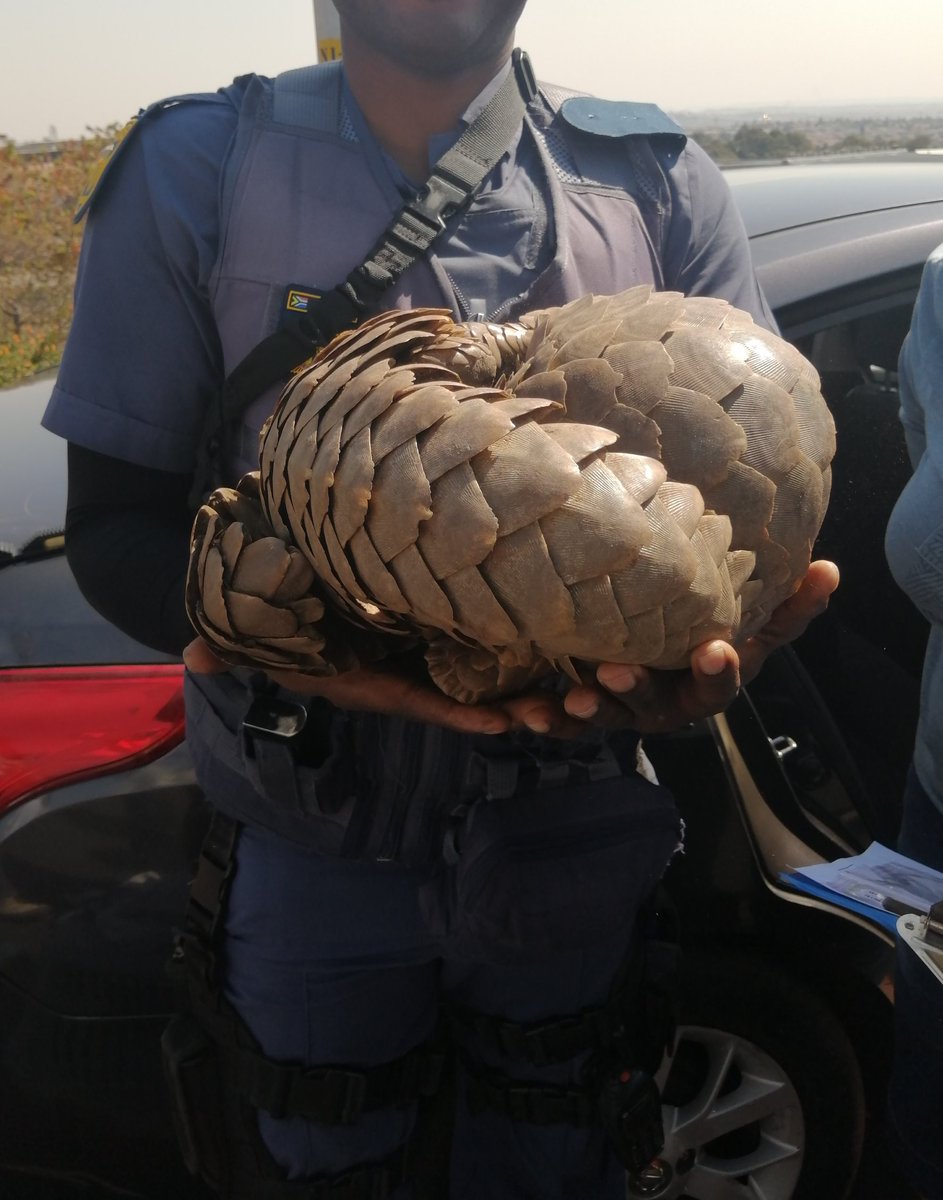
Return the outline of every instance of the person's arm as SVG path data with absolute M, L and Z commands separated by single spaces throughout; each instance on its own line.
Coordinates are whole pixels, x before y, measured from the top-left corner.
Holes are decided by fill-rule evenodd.
M 689 141 L 677 164 L 668 177 L 671 190 L 671 219 L 664 256 L 665 287 L 690 295 L 718 297 L 751 314 L 758 323 L 776 333 L 777 326 L 755 274 L 749 244 L 743 222 L 723 173 L 697 144 Z
M 139 641 L 162 652 L 179 655 L 194 635 L 184 608 L 184 589 L 192 515 L 187 502 L 190 476 L 138 466 L 70 443 L 68 450 L 69 493 L 66 520 L 66 555 L 80 589 L 91 605 L 116 626 Z
M 943 246 L 930 255 L 922 276 L 921 285 L 913 313 L 911 327 L 901 349 L 899 367 L 900 416 L 912 466 L 916 469 L 927 448 L 926 407 L 929 400 L 942 394 L 940 375 L 943 368 Z
M 42 423 L 68 441 L 69 496 L 66 523 L 66 553 L 79 586 L 93 607 L 131 636 L 166 653 L 179 654 L 192 634 L 182 603 L 191 518 L 186 497 L 204 406 L 220 384 L 221 351 L 208 301 L 209 280 L 217 250 L 217 209 L 221 165 L 235 126 L 235 108 L 224 95 L 153 110 L 138 121 L 92 194 L 77 278 L 74 318 L 55 388 Z

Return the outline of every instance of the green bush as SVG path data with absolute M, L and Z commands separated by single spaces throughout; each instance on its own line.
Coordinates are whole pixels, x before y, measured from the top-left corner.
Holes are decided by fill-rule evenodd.
M 81 227 L 73 224 L 73 214 L 88 178 L 115 130 L 103 130 L 74 141 L 52 144 L 39 153 L 22 154 L 10 140 L 0 137 L 0 385 L 8 385 L 59 361 L 71 318 L 75 272 L 81 241 Z

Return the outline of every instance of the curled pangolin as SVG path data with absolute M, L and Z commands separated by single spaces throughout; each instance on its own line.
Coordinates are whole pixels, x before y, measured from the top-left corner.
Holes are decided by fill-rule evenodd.
M 554 670 L 578 678 L 575 662 L 617 661 L 667 668 L 685 666 L 692 647 L 710 637 L 744 636 L 759 628 L 804 575 L 828 499 L 835 429 L 813 368 L 800 353 L 722 300 L 654 292 L 644 285 L 612 297 L 589 297 L 506 324 L 455 323 L 446 311 L 425 309 L 386 312 L 337 337 L 290 381 L 260 435 L 260 471 L 213 493 L 194 521 L 187 606 L 193 624 L 223 659 L 236 664 L 330 675 L 418 643 L 424 646 L 429 675 L 446 694 L 468 702 L 505 695 Z

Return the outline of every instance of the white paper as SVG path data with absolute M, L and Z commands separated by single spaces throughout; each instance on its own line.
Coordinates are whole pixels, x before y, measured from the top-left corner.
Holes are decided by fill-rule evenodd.
M 874 841 L 862 854 L 819 865 L 796 868 L 792 874 L 804 876 L 823 886 L 868 906 L 886 911 L 902 911 L 902 906 L 924 915 L 935 902 L 943 901 L 943 874 Z

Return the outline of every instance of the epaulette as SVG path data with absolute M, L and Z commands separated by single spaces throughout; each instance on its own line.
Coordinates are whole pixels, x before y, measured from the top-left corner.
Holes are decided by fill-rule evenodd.
M 563 102 L 559 110 L 560 117 L 571 127 L 582 132 L 609 138 L 621 138 L 635 136 L 667 136 L 679 140 L 682 147 L 687 138 L 683 129 L 656 105 L 650 103 L 603 100 L 588 96 L 572 96 Z
M 77 223 L 85 216 L 100 190 L 104 181 L 123 151 L 139 128 L 152 117 L 186 102 L 207 99 L 204 94 L 184 94 L 163 99 L 143 108 L 120 129 L 112 141 L 105 146 L 90 170 L 73 217 L 73 222 Z

